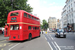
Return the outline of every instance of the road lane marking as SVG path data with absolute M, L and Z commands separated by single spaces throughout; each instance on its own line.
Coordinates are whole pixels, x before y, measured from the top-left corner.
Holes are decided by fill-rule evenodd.
M 8 45 L 10 46 L 14 45 L 12 44 Z
M 47 40 L 46 36 L 45 39 Z
M 54 41 L 54 42 L 58 48 L 60 50 L 61 50 L 57 43 Z
M 53 49 L 49 42 L 47 41 L 47 42 L 49 46 L 51 49 L 52 50 L 53 50 Z M 44 34 L 45 39 L 47 40 L 47 39 Z
M 6 46 L 6 44 L 3 45 Z
M 3 46 L 1 45 L 0 45 L 1 48 Z
M 10 50 L 20 44 L 21 43 L 19 43 L 15 45 L 8 49 Z
M 0 42 L 3 42 L 7 40 L 3 40 L 1 41 Z
M 3 49 L 4 48 L 0 49 L 3 50 Z
M 57 47 L 53 44 L 55 43 L 51 42 L 55 48 L 57 50 Z
M 49 46 L 51 49 L 52 50 L 53 50 L 53 49 L 50 44 L 51 43 L 47 42 Z
M 54 40 L 50 34 L 48 35 L 50 36 L 52 40 Z

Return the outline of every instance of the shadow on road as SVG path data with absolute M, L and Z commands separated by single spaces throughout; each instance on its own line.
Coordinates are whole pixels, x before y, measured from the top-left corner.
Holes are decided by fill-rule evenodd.
M 36 37 L 34 38 L 33 38 L 30 40 L 18 41 L 7 41 L 10 43 L 22 43 L 34 40 L 35 39 L 39 38 L 40 37 Z

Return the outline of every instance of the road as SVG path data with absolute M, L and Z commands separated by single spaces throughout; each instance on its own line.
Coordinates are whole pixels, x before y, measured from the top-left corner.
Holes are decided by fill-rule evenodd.
M 66 38 L 56 38 L 54 33 L 51 32 L 50 33 L 44 33 L 44 34 L 41 34 L 41 37 L 38 37 L 31 40 L 31 41 L 28 41 L 28 40 L 22 41 L 21 43 L 20 41 L 9 41 L 8 38 L 5 38 L 6 37 L 0 36 L 0 50 L 75 50 L 75 34 L 72 33 L 67 33 L 67 37 Z M 2 38 L 3 38 L 3 39 Z M 2 39 L 2 40 L 1 39 Z
M 30 41 L 26 40 L 21 42 L 17 41 L 9 41 L 8 39 L 0 40 L 0 50 L 51 50 L 51 49 L 46 40 L 45 39 L 44 35 L 40 35 L 42 36 L 40 37 L 35 38 Z M 5 38 L 5 37 L 4 36 L 4 38 Z
M 51 32 L 51 33 L 44 34 L 45 38 L 47 41 L 47 43 L 48 41 L 51 46 L 53 50 L 75 50 L 75 34 L 73 33 L 67 33 L 67 37 L 65 38 L 56 38 L 54 33 Z

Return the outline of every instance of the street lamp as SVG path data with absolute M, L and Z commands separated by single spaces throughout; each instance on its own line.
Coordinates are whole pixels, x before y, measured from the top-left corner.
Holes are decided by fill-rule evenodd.
M 11 1 L 12 10 L 13 12 L 13 1 L 15 0 L 9 0 Z

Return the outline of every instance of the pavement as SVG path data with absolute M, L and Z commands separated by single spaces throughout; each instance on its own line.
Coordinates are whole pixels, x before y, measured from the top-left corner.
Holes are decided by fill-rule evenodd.
M 4 37 L 4 35 L 2 34 L 0 34 L 0 42 L 2 40 L 9 39 L 9 37 Z

